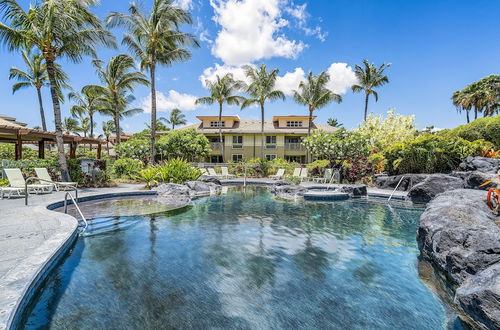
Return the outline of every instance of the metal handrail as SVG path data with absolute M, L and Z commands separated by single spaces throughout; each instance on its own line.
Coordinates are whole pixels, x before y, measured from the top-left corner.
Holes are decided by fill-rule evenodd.
M 399 181 L 395 188 L 391 194 L 388 200 L 389 201 L 391 201 L 392 198 L 395 193 L 401 184 L 404 178 L 405 178 L 404 174 Z
M 28 190 L 28 186 L 30 182 L 35 181 L 46 182 L 51 184 L 55 186 L 57 183 L 57 182 L 41 179 L 37 177 L 30 177 L 25 180 L 25 204 L 27 207 L 28 203 L 28 195 L 29 197 Z M 77 187 L 69 187 L 75 191 L 76 200 L 78 200 L 78 192 Z
M 64 213 L 67 214 L 68 206 L 68 196 L 69 196 L 73 203 L 73 204 L 80 215 L 81 218 L 85 225 L 85 226 L 82 232 L 83 232 L 87 229 L 88 225 L 88 223 L 81 210 L 79 207 L 77 202 L 73 196 L 70 192 L 66 192 L 64 202 Z

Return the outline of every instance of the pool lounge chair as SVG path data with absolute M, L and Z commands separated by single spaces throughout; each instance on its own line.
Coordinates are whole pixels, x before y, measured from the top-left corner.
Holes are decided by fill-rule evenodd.
M 24 196 L 24 188 L 14 187 L 0 187 L 0 199 L 3 199 L 7 193 L 7 198 L 9 198 L 9 199 L 14 195 L 18 196 L 19 197 Z
M 25 188 L 26 182 L 24 178 L 20 169 L 16 168 L 10 169 L 3 169 L 6 175 L 10 185 L 10 187 L 15 188 Z M 51 193 L 53 190 L 53 184 L 28 184 L 27 186 L 28 192 L 34 192 L 38 194 L 46 192 L 47 193 Z
M 199 168 L 202 174 L 200 175 L 204 176 L 208 176 L 209 175 L 208 171 L 204 168 Z
M 230 175 L 227 167 L 221 167 L 222 177 L 228 179 L 232 177 L 236 177 L 235 175 L 231 174 Z
M 300 177 L 301 173 L 301 170 L 303 169 L 299 168 L 295 168 L 292 176 L 295 177 Z
M 308 168 L 303 168 L 301 171 L 300 175 L 301 181 L 307 181 L 309 180 L 308 173 Z
M 45 168 L 35 168 L 35 170 L 37 177 L 43 180 L 45 180 L 40 182 L 46 183 L 47 181 L 52 183 L 57 192 L 61 189 L 65 190 L 69 189 L 74 191 L 77 187 L 78 183 L 76 182 L 59 182 L 53 181 L 49 174 L 48 170 Z
M 272 179 L 277 179 L 275 180 L 283 179 L 285 175 L 285 169 L 278 169 L 277 173 L 274 175 L 272 175 L 268 176 Z
M 221 176 L 216 173 L 214 168 L 209 168 L 207 169 L 208 171 L 209 176 L 218 177 L 219 177 Z
M 331 181 L 333 174 L 333 170 L 331 169 L 325 169 L 324 175 L 323 177 L 313 178 L 314 183 L 315 182 L 322 183 L 328 183 Z

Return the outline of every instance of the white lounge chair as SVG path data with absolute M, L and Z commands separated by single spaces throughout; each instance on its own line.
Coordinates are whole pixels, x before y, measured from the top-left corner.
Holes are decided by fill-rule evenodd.
M 208 176 L 209 175 L 208 171 L 204 168 L 199 168 L 202 174 L 203 175 Z
M 227 179 L 231 178 L 232 177 L 236 177 L 235 175 L 231 174 L 230 175 L 227 167 L 221 167 L 221 171 L 222 175 L 221 176 Z
M 59 182 L 53 181 L 47 169 L 45 168 L 35 168 L 35 170 L 37 177 L 43 180 L 42 183 L 51 182 L 56 190 L 57 191 L 58 191 L 62 188 L 64 190 L 68 189 L 68 188 L 72 190 L 76 189 L 78 184 L 77 182 Z
M 7 198 L 9 198 L 10 199 L 14 194 L 20 197 L 24 195 L 24 188 L 16 187 L 0 187 L 0 200 L 1 198 L 2 200 L 7 193 Z
M 217 177 L 221 176 L 216 173 L 214 168 L 207 168 L 209 176 Z
M 303 169 L 299 168 L 295 168 L 292 176 L 295 177 L 300 177 L 301 175 L 301 170 Z
M 285 175 L 285 169 L 278 169 L 277 173 L 275 175 L 271 175 L 269 176 L 270 178 L 278 180 L 279 179 L 283 179 Z
M 308 168 L 303 168 L 300 175 L 301 181 L 307 181 L 309 179 L 308 174 Z
M 322 183 L 328 183 L 331 181 L 333 174 L 333 170 L 331 169 L 325 169 L 324 175 L 323 177 L 313 178 L 314 183 L 315 182 Z
M 11 169 L 3 169 L 9 181 L 10 187 L 15 188 L 25 188 L 26 182 L 22 174 L 21 170 L 17 168 Z M 37 194 L 47 192 L 49 193 L 53 191 L 53 184 L 28 184 L 27 186 L 28 192 L 34 191 Z

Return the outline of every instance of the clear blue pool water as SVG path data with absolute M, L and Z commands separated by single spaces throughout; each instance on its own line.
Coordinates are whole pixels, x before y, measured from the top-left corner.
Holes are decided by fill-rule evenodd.
M 95 222 L 108 224 L 105 231 L 96 231 L 80 238 L 62 263 L 51 273 L 34 299 L 19 327 L 30 329 L 48 328 L 59 329 L 163 329 L 169 328 L 224 329 L 433 329 L 460 328 L 456 320 L 450 320 L 448 309 L 424 283 L 419 276 L 415 234 L 421 209 L 391 206 L 382 203 L 360 200 L 326 203 L 296 203 L 275 200 L 265 189 L 253 188 L 244 191 L 234 190 L 225 195 L 199 199 L 188 210 L 145 216 L 131 216 L 96 218 Z

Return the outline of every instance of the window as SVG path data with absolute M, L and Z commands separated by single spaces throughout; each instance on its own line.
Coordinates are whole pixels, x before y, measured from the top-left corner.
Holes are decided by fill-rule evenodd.
M 232 161 L 235 162 L 241 162 L 243 159 L 243 155 L 241 154 L 233 154 L 232 157 Z
M 275 154 L 267 154 L 269 155 L 265 155 L 267 161 L 271 161 L 277 158 L 277 155 Z
M 243 136 L 233 136 L 233 146 L 232 144 L 233 149 L 242 149 L 243 147 Z
M 287 121 L 286 124 L 287 127 L 303 127 L 303 122 L 301 121 Z
M 225 127 L 225 121 L 211 121 L 210 123 L 210 127 L 215 128 L 221 127 Z
M 276 149 L 276 145 L 277 137 L 275 136 L 266 136 L 266 144 L 265 148 L 268 149 Z

